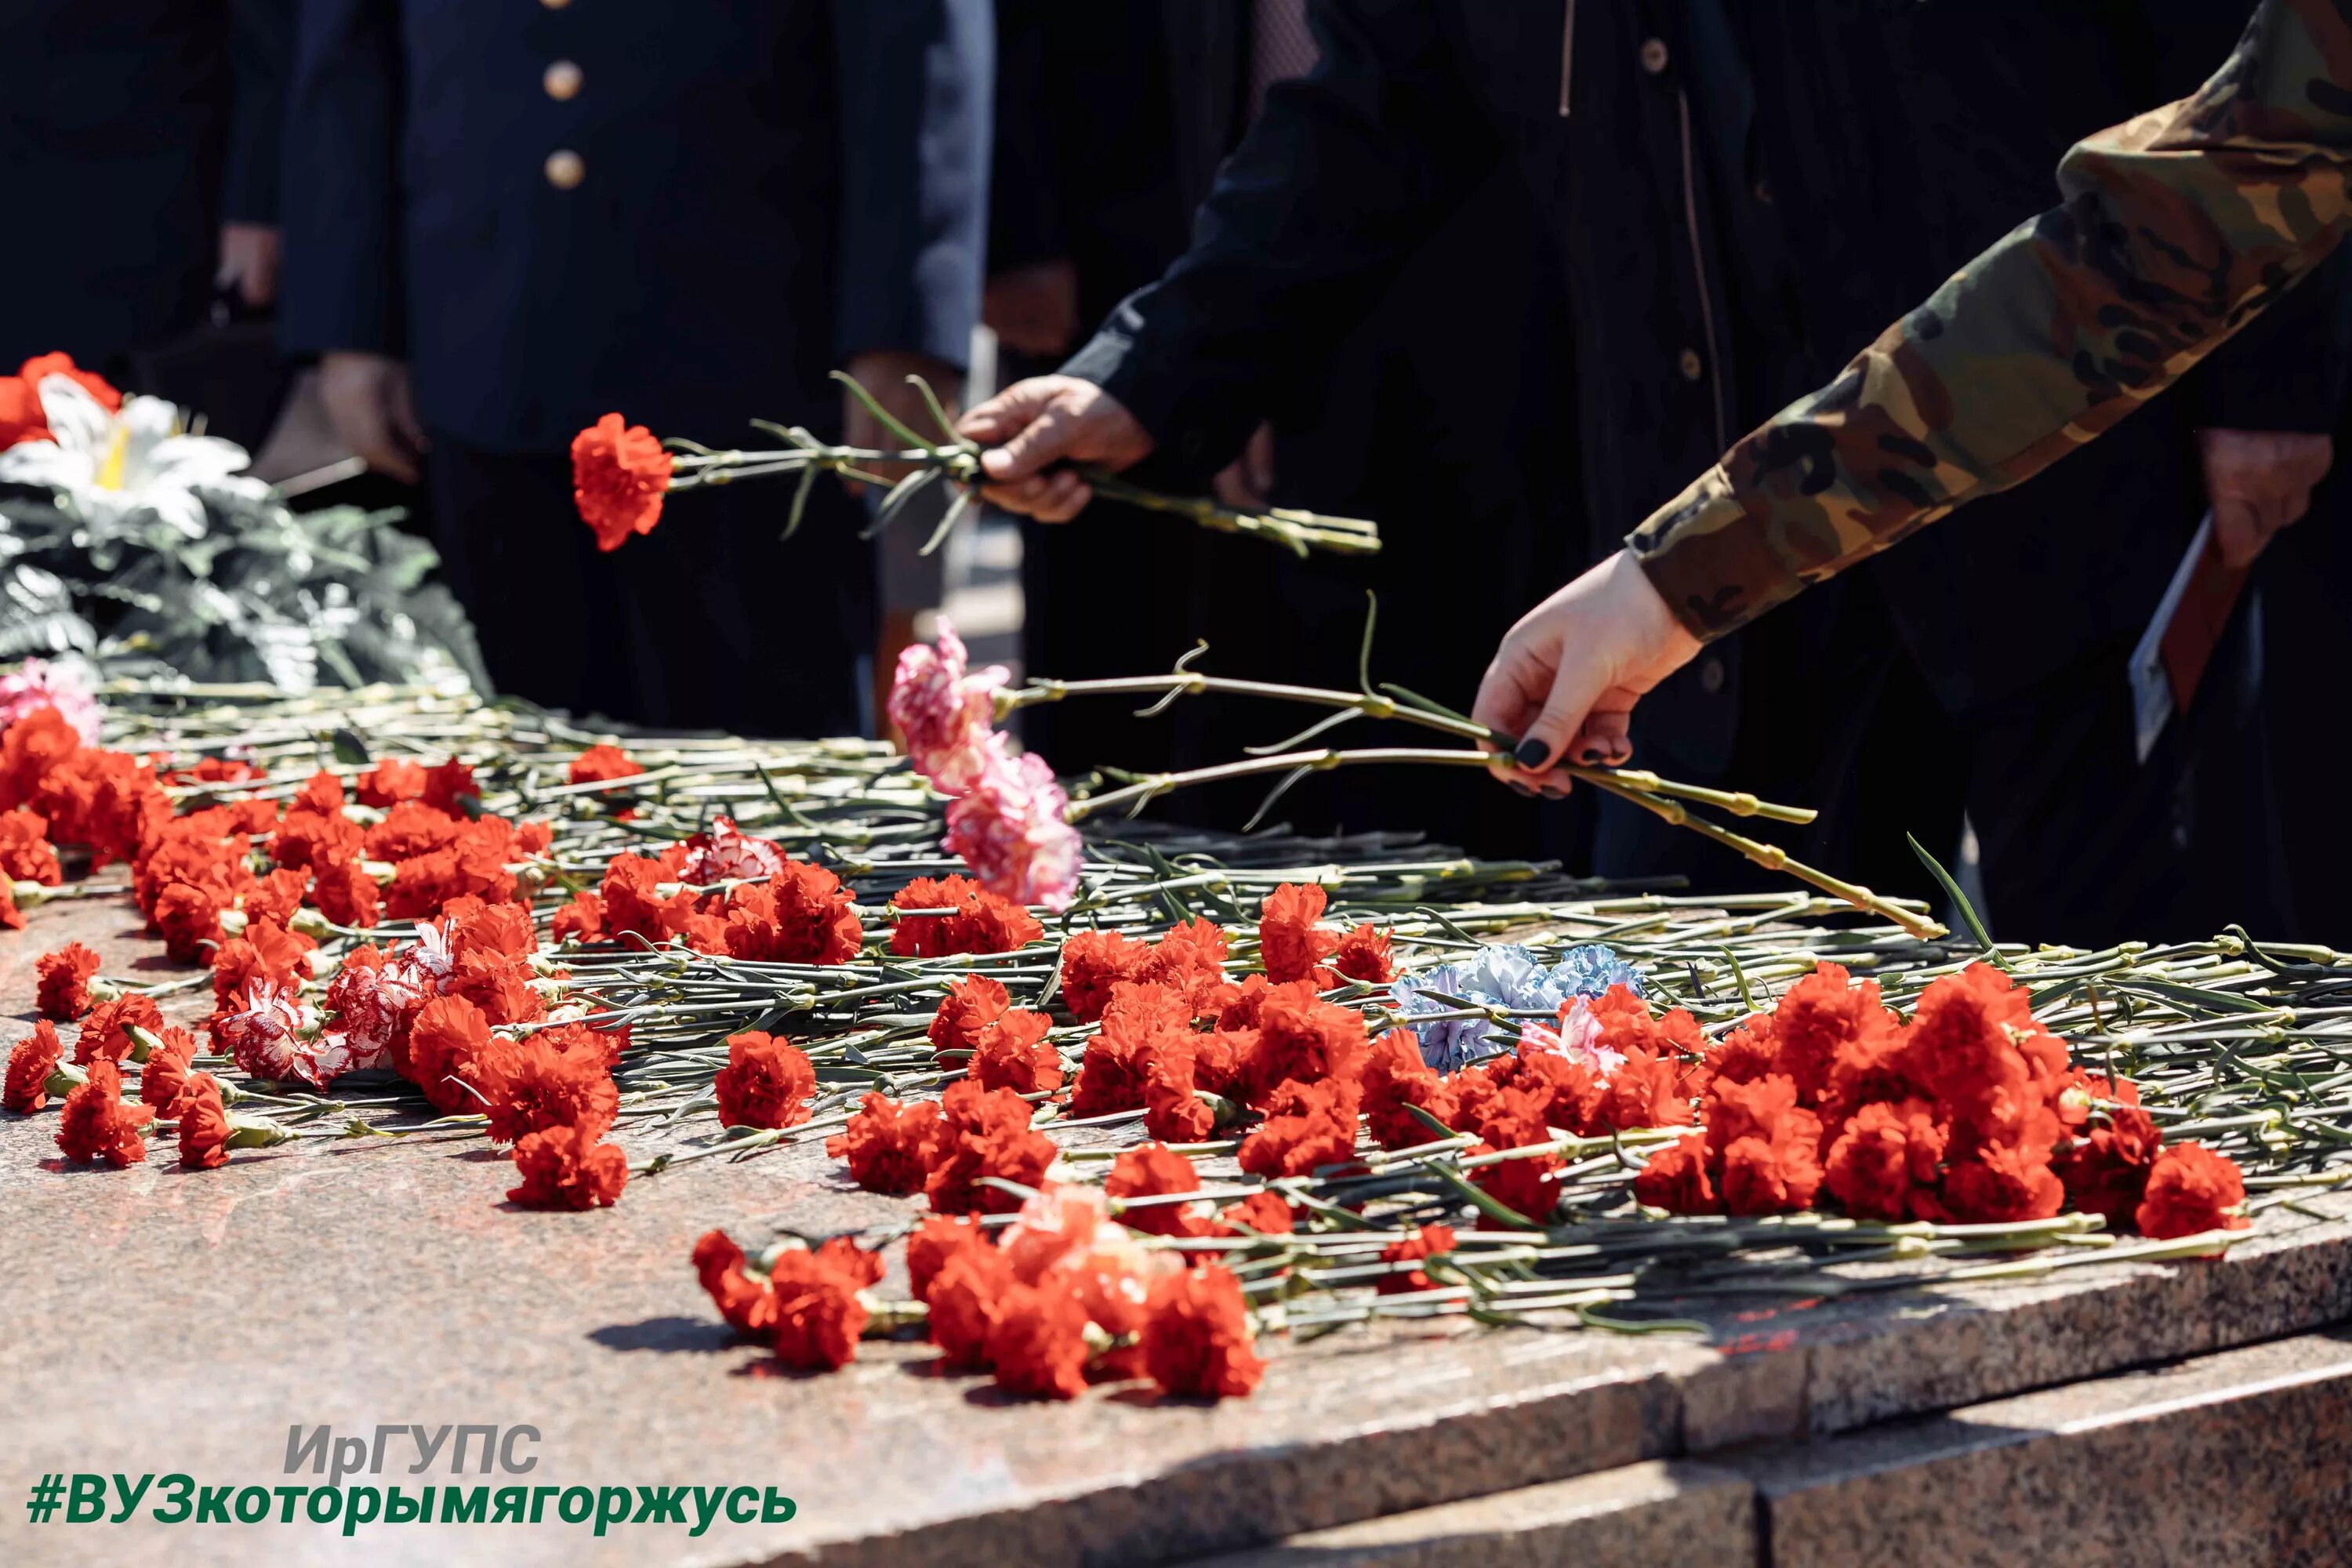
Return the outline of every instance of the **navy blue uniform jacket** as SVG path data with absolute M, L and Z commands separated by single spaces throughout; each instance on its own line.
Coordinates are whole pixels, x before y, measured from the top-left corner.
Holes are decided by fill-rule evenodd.
M 553 5 L 513 0 L 303 0 L 288 122 L 282 342 L 295 352 L 368 351 L 408 360 L 421 419 L 431 432 L 489 451 L 551 451 L 610 409 L 657 430 L 722 443 L 744 437 L 749 417 L 837 425 L 839 396 L 825 373 L 864 349 L 917 350 L 961 365 L 977 309 L 984 232 L 992 23 L 988 0 L 591 0 Z M 576 91 L 556 97 L 550 67 L 576 67 Z

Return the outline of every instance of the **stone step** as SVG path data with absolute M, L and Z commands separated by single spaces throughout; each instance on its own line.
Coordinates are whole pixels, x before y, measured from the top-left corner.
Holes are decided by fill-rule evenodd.
M 1951 1568 L 2063 1560 L 2070 1568 L 2325 1564 L 2352 1562 L 2352 1326 L 2064 1385 L 1799 1446 L 1725 1450 L 1698 1459 L 1653 1461 L 1295 1536 L 1264 1548 L 1195 1561 L 1193 1568 L 1507 1568 L 1570 1563 L 1586 1568 L 1670 1563 L 1763 1568 L 1866 1568 L 1911 1561 Z

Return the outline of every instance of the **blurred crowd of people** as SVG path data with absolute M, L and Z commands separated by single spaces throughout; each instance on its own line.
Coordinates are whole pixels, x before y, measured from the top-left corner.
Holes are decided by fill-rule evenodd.
M 860 533 L 869 499 L 822 486 L 796 538 L 778 542 L 788 489 L 702 493 L 654 535 L 604 556 L 572 513 L 567 444 L 608 409 L 662 432 L 730 442 L 755 417 L 886 445 L 834 370 L 912 417 L 908 374 L 959 389 L 977 324 L 992 330 L 1005 398 L 989 439 L 1056 422 L 1038 458 L 1122 458 L 1160 486 L 1380 520 L 1378 557 L 1305 560 L 1097 500 L 1071 521 L 1024 523 L 1024 667 L 1065 679 L 1156 671 L 1202 640 L 1216 672 L 1352 688 L 1370 592 L 1381 605 L 1374 675 L 1466 710 L 1498 637 L 1764 417 L 1826 377 L 1966 258 L 2051 199 L 2051 168 L 2077 137 L 2189 92 L 2231 49 L 2252 0 L 1992 0 L 1969 6 L 1757 0 L 682 0 L 662 6 L 565 0 L 30 0 L 0 73 L 0 139 L 35 224 L 0 262 L 0 364 L 56 349 L 128 380 L 275 319 L 265 380 L 307 364 L 347 446 L 415 492 L 500 686 L 530 700 L 643 724 L 805 735 L 872 731 L 876 679 L 917 628 Z M 1708 647 L 1639 710 L 1635 757 L 1667 775 L 1822 808 L 1790 850 L 1885 892 L 1933 893 L 1906 835 L 1947 856 L 1972 824 L 1990 919 L 2002 937 L 2085 943 L 2249 928 L 2326 940 L 2343 858 L 2316 718 L 2345 658 L 2328 630 L 2352 489 L 2331 479 L 2346 296 L 2331 271 L 2097 447 Z M 1771 884 L 1754 868 L 1615 801 L 1519 799 L 1477 776 L 1438 769 L 1325 773 L 1286 796 L 1281 815 L 1308 830 L 1416 829 L 1463 847 L 1717 889 Z M 2256 571 L 2189 710 L 2139 756 L 2126 661 L 2209 509 Z M 1293 711 L 1191 701 L 1147 721 L 1113 703 L 1027 710 L 1024 739 L 1065 770 L 1202 766 L 1295 730 Z M 1256 796 L 1211 789 L 1166 809 L 1232 826 Z M 1001 491 L 1018 510 L 1057 517 L 1072 485 L 1043 477 Z

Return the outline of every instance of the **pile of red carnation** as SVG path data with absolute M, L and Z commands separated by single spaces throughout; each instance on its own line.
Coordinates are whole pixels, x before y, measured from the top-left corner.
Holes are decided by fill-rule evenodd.
M 1697 1131 L 1653 1157 L 1634 1185 L 1641 1202 L 1678 1214 L 1771 1215 L 1809 1208 L 1824 1193 L 1852 1216 L 1887 1221 L 2011 1223 L 2050 1218 L 2066 1204 L 2161 1240 L 2245 1226 L 2243 1182 L 2234 1163 L 2194 1142 L 2168 1146 L 2131 1085 L 2074 1068 L 2062 1042 L 2032 1018 L 2028 997 L 2000 970 L 1982 963 L 1930 984 L 1907 1024 L 1882 1005 L 1874 981 L 1854 984 L 1838 965 L 1825 964 L 1787 993 L 1770 1015 L 1759 1015 L 1705 1053 Z
M 1132 1231 L 1111 1217 L 1110 1200 L 1097 1189 L 1055 1184 L 1027 1200 L 998 1238 L 967 1217 L 933 1216 L 908 1240 L 907 1263 L 916 1298 L 925 1303 L 929 1337 L 951 1367 L 990 1371 L 999 1387 L 1019 1394 L 1068 1400 L 1095 1382 L 1147 1378 L 1171 1395 L 1218 1397 L 1247 1394 L 1264 1373 L 1240 1282 L 1220 1264 L 1184 1262 L 1170 1252 L 1146 1250 Z M 835 1368 L 851 1360 L 874 1309 L 864 1291 L 882 1276 L 881 1259 L 845 1238 L 775 1256 L 763 1278 L 750 1271 L 740 1247 L 716 1230 L 698 1242 L 693 1259 L 703 1284 L 726 1320 L 740 1332 L 769 1339 L 783 1363 L 802 1368 Z

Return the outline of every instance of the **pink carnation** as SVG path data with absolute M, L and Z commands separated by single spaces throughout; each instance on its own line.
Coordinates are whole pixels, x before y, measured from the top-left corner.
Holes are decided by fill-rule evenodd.
M 772 841 L 743 834 L 730 817 L 716 816 L 708 829 L 688 841 L 690 854 L 680 875 L 683 881 L 701 887 L 727 880 L 757 880 L 774 877 L 783 871 L 787 858 Z
M 992 693 L 1007 680 L 1007 671 L 997 666 L 968 673 L 966 648 L 944 617 L 938 622 L 938 647 L 916 644 L 901 651 L 887 707 L 888 716 L 905 736 L 913 767 L 942 792 L 958 795 L 972 788 L 988 770 L 993 716 Z
M 210 1029 L 215 1051 L 232 1056 L 241 1070 L 256 1078 L 279 1081 L 304 1079 L 324 1088 L 310 1046 L 320 1022 L 315 1013 L 299 1001 L 296 992 L 264 978 L 251 981 L 237 1010 L 215 1017 Z
M 73 727 L 86 745 L 97 745 L 100 735 L 100 711 L 86 676 L 76 667 L 53 665 L 37 658 L 25 659 L 17 668 L 0 677 L 0 731 L 44 707 L 54 706 Z
M 1044 759 L 1033 753 L 1008 756 L 1000 737 L 984 753 L 984 767 L 968 792 L 948 805 L 946 847 L 965 860 L 987 889 L 1020 903 L 1064 910 L 1075 898 L 1081 858 L 1080 836 L 1063 817 L 1069 801 Z

